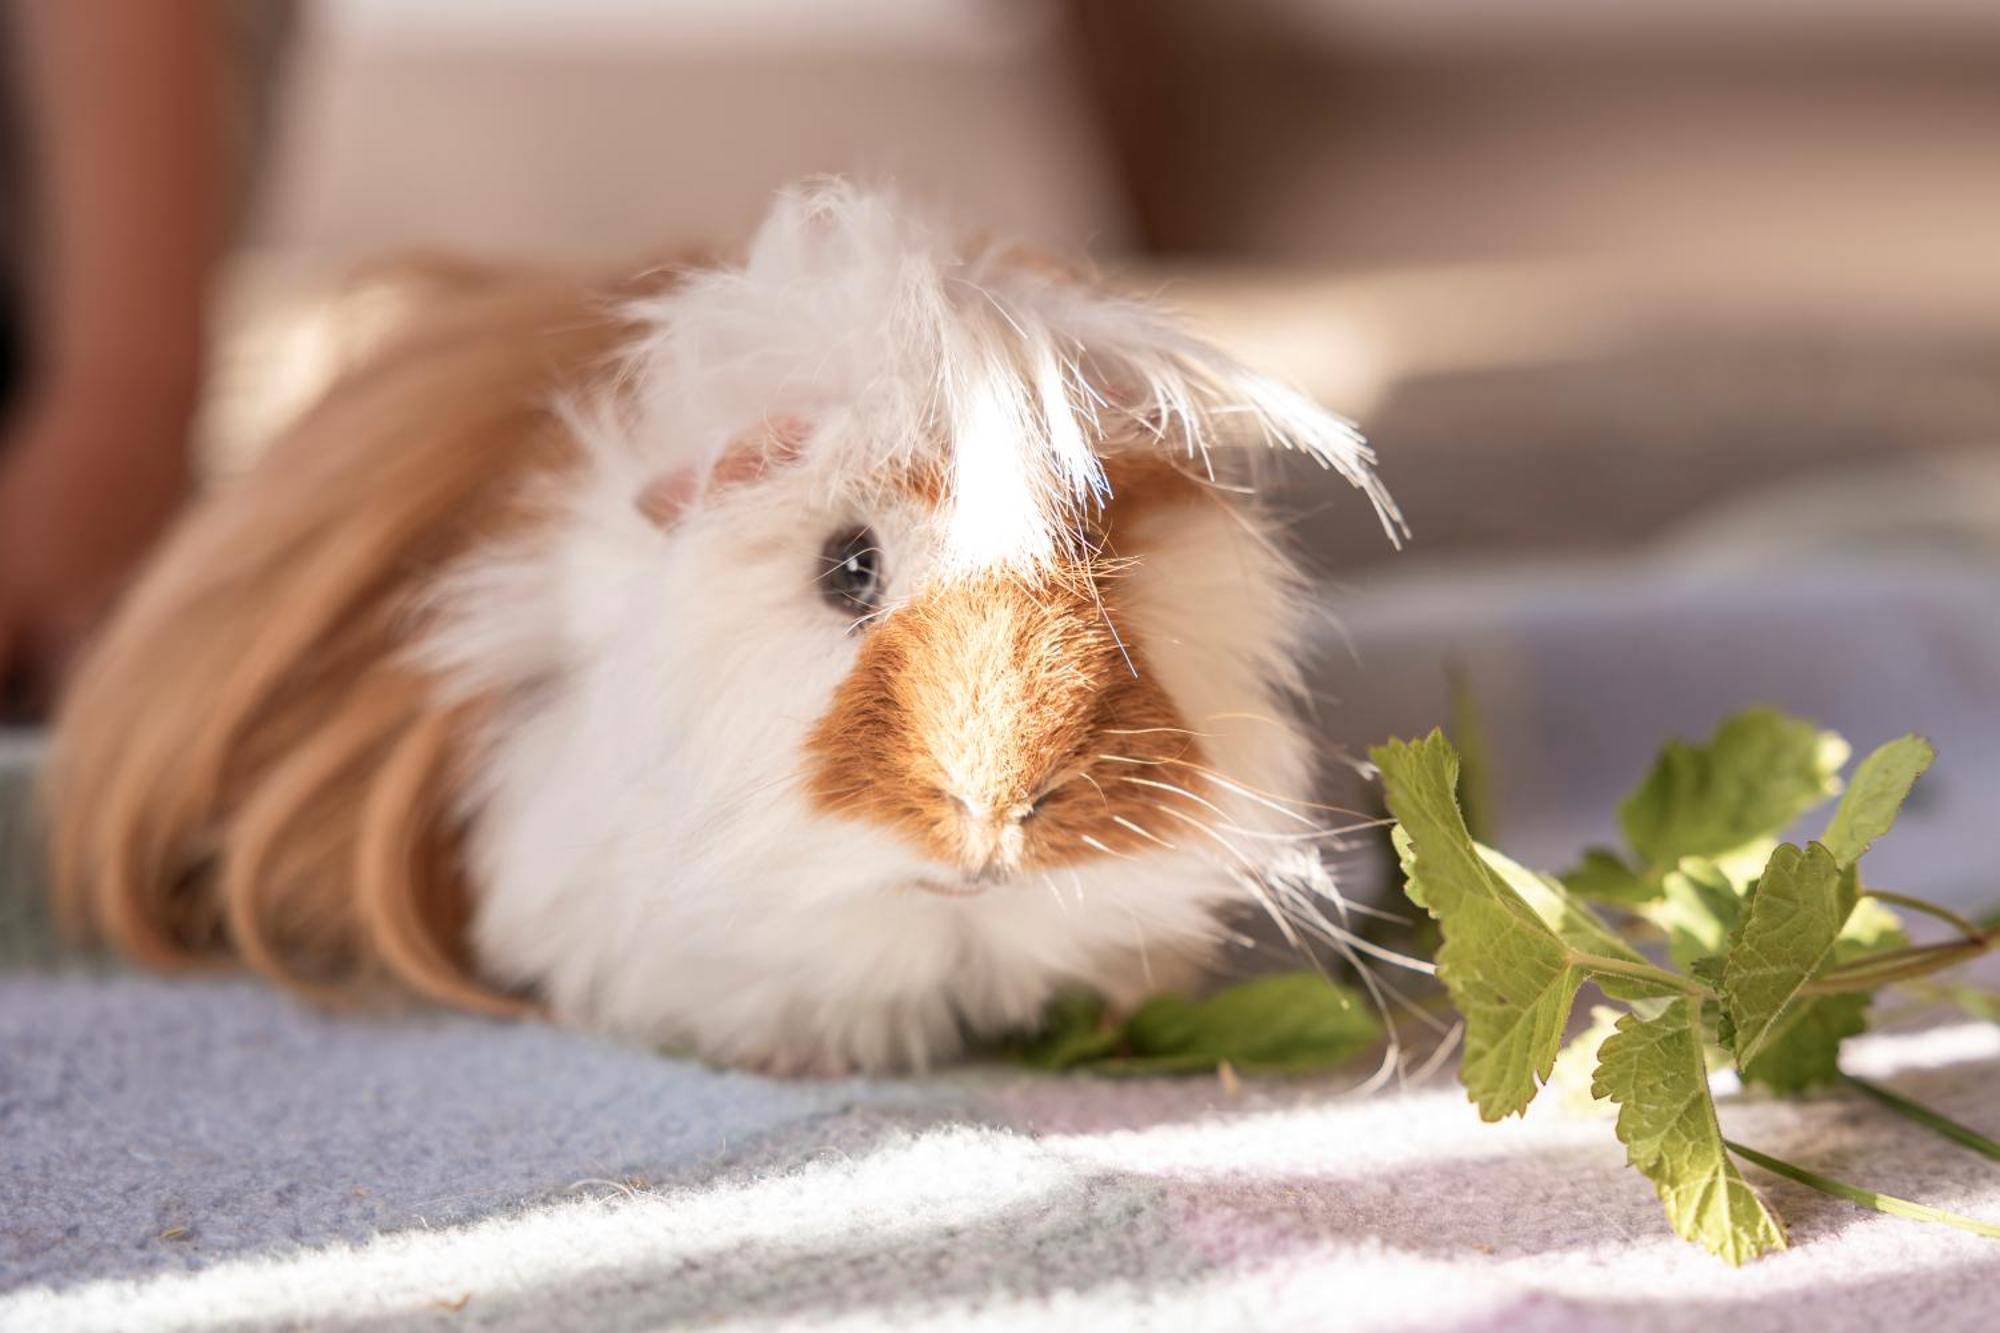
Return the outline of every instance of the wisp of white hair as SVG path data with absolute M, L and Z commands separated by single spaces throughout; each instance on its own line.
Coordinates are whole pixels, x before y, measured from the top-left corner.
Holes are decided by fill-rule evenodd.
M 1106 482 L 1097 442 L 1117 428 L 1139 431 L 1206 467 L 1214 449 L 1269 446 L 1295 450 L 1345 477 L 1368 497 L 1391 540 L 1399 545 L 1408 527 L 1374 470 L 1375 457 L 1354 425 L 1202 340 L 1156 309 L 991 244 L 960 248 L 951 232 L 890 195 L 831 180 L 786 192 L 756 235 L 743 266 L 706 271 L 629 311 L 647 331 L 630 353 L 655 401 L 638 403 L 630 432 L 653 449 L 671 435 L 685 461 L 710 463 L 744 427 L 745 402 L 813 421 L 816 459 L 832 484 L 855 486 L 926 461 L 952 480 L 946 549 L 951 563 L 965 567 L 1038 564 L 1061 550 L 1082 510 L 1104 499 Z

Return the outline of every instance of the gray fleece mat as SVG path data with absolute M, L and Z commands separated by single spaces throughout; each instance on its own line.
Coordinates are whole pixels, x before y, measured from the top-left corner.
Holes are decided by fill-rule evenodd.
M 1575 1117 L 1544 1096 L 1525 1121 L 1487 1127 L 1449 1085 L 1357 1097 L 1335 1082 L 1252 1085 L 1235 1096 L 1212 1080 L 1111 1084 L 986 1070 L 923 1081 L 780 1083 L 701 1068 L 530 1025 L 431 1017 L 385 1022 L 319 1015 L 244 982 L 37 977 L 0 982 L 0 1329 L 883 1327 L 1705 1329 L 1722 1317 L 1772 1329 L 1992 1327 L 2000 1249 L 1990 1240 L 1859 1211 L 1780 1181 L 1758 1180 L 1792 1222 L 1793 1250 L 1734 1272 L 1667 1234 L 1655 1200 L 1600 1120 Z M 1885 1190 L 2000 1219 L 2000 1168 L 1847 1098 L 1789 1105 L 1730 1097 L 1722 1111 L 1735 1136 Z M 1984 1024 L 1867 1040 L 1849 1063 L 1962 1118 L 1989 1119 L 2000 1084 L 2000 1033 Z
M 49 969 L 43 919 L 17 876 L 0 901 L 0 1163 L 0 1330 L 352 1328 L 1007 1328 L 1714 1329 L 1720 1322 L 1781 1331 L 1920 1326 L 1929 1333 L 2000 1328 L 2000 1242 L 1856 1209 L 1752 1172 L 1791 1223 L 1793 1249 L 1735 1272 L 1673 1237 L 1606 1125 L 1545 1094 L 1524 1120 L 1483 1126 L 1449 1077 L 1361 1096 L 1342 1078 L 1228 1088 L 1212 1079 L 1111 1083 L 987 1067 L 920 1079 L 774 1083 L 548 1028 L 436 1014 L 329 1016 L 244 981 Z M 1944 741 L 1938 795 L 1894 841 L 1897 886 L 1974 905 L 1991 880 L 1981 808 L 2000 786 L 2000 736 L 1992 722 L 2000 649 L 1992 578 L 1847 580 L 1821 594 L 1768 582 L 1766 603 L 1794 608 L 1776 635 L 1741 581 L 1571 586 L 1541 593 L 1464 582 L 1358 599 L 1348 625 L 1366 673 L 1333 667 L 1337 735 L 1363 741 L 1437 717 L 1444 659 L 1475 666 L 1504 772 L 1524 775 L 1501 803 L 1514 835 L 1538 857 L 1603 820 L 1665 726 L 1699 733 L 1720 714 L 1760 696 L 1810 709 L 1866 746 L 1915 721 Z M 1725 1092 L 1721 1112 L 1734 1138 L 1874 1188 L 2000 1221 L 2000 1166 L 1846 1096 L 1782 1104 Z M 2000 1131 L 2000 1027 L 1961 1021 L 1852 1043 L 1848 1064 L 1992 1133 Z

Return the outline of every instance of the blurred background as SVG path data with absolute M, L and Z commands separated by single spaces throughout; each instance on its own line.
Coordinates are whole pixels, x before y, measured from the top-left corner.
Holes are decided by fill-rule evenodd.
M 888 179 L 976 225 L 1092 257 L 1114 281 L 1156 294 L 1243 354 L 1362 423 L 1417 536 L 1395 553 L 1356 497 L 1324 477 L 1287 478 L 1297 538 L 1329 590 L 1315 679 L 1328 740 L 1353 748 L 1448 716 L 1447 668 L 1471 683 L 1495 753 L 1502 834 L 1528 862 L 1560 864 L 1593 834 L 1666 734 L 1700 735 L 1736 707 L 1767 701 L 1819 716 L 1866 746 L 1913 727 L 1935 733 L 1943 752 L 1925 834 L 1899 838 L 1879 856 L 1935 893 L 1987 899 L 1978 817 L 2000 797 L 2000 605 L 1993 577 L 2000 523 L 2000 7 L 1984 0 L 940 0 L 324 0 L 229 7 L 253 188 L 214 281 L 194 438 L 208 470 L 238 467 L 384 315 L 386 298 L 344 282 L 364 260 L 414 250 L 605 259 L 690 240 L 740 238 L 779 185 L 815 171 Z

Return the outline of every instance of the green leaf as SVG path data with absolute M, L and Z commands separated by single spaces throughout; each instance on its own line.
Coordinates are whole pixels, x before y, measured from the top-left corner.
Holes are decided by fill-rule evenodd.
M 1778 837 L 1796 818 L 1838 791 L 1837 772 L 1848 756 L 1848 746 L 1837 734 L 1766 708 L 1755 708 L 1726 719 L 1707 743 L 1698 747 L 1670 741 L 1639 788 L 1620 806 L 1620 822 L 1633 849 L 1648 867 L 1674 867 L 1684 856 L 1719 857 L 1757 839 Z
M 1382 774 L 1388 808 L 1400 825 L 1408 851 L 1409 895 L 1439 921 L 1443 941 L 1436 955 L 1439 973 L 1466 1025 L 1466 1043 L 1459 1076 L 1484 1119 L 1495 1120 L 1524 1109 L 1549 1075 L 1582 974 L 1570 961 L 1566 945 L 1481 857 L 1467 830 L 1454 797 L 1458 772 L 1456 754 L 1436 730 L 1420 742 L 1391 741 L 1370 754 Z
M 1028 1065 L 1058 1072 L 1112 1053 L 1121 1041 L 1121 1028 L 1108 1022 L 1104 998 L 1086 990 L 1059 994 L 1044 1007 L 1041 1030 L 1017 1049 L 1016 1055 Z
M 1857 992 L 1817 997 L 1794 1006 L 1762 1053 L 1740 1069 L 1745 1080 L 1782 1095 L 1799 1093 L 1830 1084 L 1839 1078 L 1838 1057 L 1842 1041 L 1865 1031 L 1873 996 Z M 1847 963 L 1870 954 L 1907 946 L 1909 940 L 1896 913 L 1875 899 L 1864 897 L 1855 902 L 1833 946 L 1832 965 Z M 1851 892 L 1851 867 L 1844 869 L 1843 894 Z
M 1821 841 L 1843 866 L 1854 865 L 1876 840 L 1888 833 L 1916 781 L 1934 763 L 1935 751 L 1929 741 L 1913 733 L 1876 748 L 1858 767 Z
M 1299 972 L 1256 978 L 1198 1000 L 1176 995 L 1149 998 L 1124 1024 L 1112 1022 L 1103 997 L 1085 991 L 1061 994 L 1044 1009 L 1042 1030 L 1014 1050 L 1023 1063 L 1053 1071 L 1077 1069 L 1106 1074 L 1162 1074 L 1211 1071 L 1225 1061 L 1244 1074 L 1302 1073 L 1342 1065 L 1381 1038 L 1381 1024 L 1357 994 L 1315 973 Z
M 1417 858 L 1415 847 L 1402 823 L 1395 823 L 1389 828 L 1392 846 L 1396 853 L 1400 870 L 1403 876 L 1405 896 L 1415 905 L 1429 912 L 1430 904 L 1426 899 L 1423 886 L 1416 876 Z
M 1646 907 L 1643 914 L 1669 934 L 1669 955 L 1679 966 L 1690 967 L 1699 960 L 1721 954 L 1741 918 L 1742 902 L 1739 889 L 1713 862 L 1690 856 L 1662 877 L 1662 899 Z
M 1654 1018 L 1625 1017 L 1601 1047 L 1593 1094 L 1618 1103 L 1617 1135 L 1627 1146 L 1629 1162 L 1652 1181 L 1675 1231 L 1734 1265 L 1788 1245 L 1784 1227 L 1735 1167 L 1726 1150 L 1708 1086 L 1701 1039 L 1692 1021 L 1690 1001 L 1676 999 Z
M 1572 1116 L 1614 1115 L 1616 1107 L 1596 1097 L 1594 1086 L 1595 1072 L 1601 1046 L 1615 1031 L 1624 1011 L 1603 1005 L 1592 1005 L 1589 1026 L 1565 1043 L 1557 1057 L 1548 1086 L 1554 1093 L 1562 1110 Z
M 1647 879 L 1627 865 L 1615 852 L 1602 847 L 1587 848 L 1580 863 L 1561 877 L 1569 892 L 1581 898 L 1630 906 L 1657 900 L 1663 892 L 1661 884 Z
M 1490 847 L 1474 844 L 1480 857 L 1563 942 L 1578 952 L 1645 965 L 1649 961 L 1555 879 L 1530 870 Z M 1593 977 L 1600 989 L 1613 998 L 1628 999 L 1677 995 L 1681 992 L 1639 979 L 1598 975 Z
M 1740 1067 L 1745 1082 L 1761 1085 L 1777 1094 L 1790 1095 L 1825 1086 L 1839 1080 L 1838 1057 L 1842 1041 L 1865 1031 L 1872 997 L 1862 992 L 1817 997 L 1794 1006 L 1777 1030 L 1766 1038 L 1762 1052 Z
M 1855 903 L 1845 922 L 1836 941 L 1833 960 L 1836 965 L 1851 962 L 1873 953 L 1908 947 L 1910 940 L 1897 913 L 1879 900 L 1871 897 L 1861 897 Z M 1843 885 L 1843 892 L 1850 891 L 1851 886 Z
M 1828 962 L 1854 901 L 1843 892 L 1842 866 L 1822 844 L 1810 843 L 1804 851 L 1791 844 L 1781 845 L 1772 855 L 1732 937 L 1723 972 L 1723 1003 L 1735 1032 L 1734 1048 L 1740 1067 L 1749 1066 L 1781 1031 L 1789 1009 L 1800 1001 L 1799 992 Z
M 1301 1073 L 1341 1066 L 1374 1044 L 1382 1035 L 1381 1025 L 1368 1005 L 1354 992 L 1310 971 L 1255 978 L 1196 1001 L 1179 995 L 1159 995 L 1145 1002 L 1124 1026 L 1122 1052 L 1095 1064 L 1106 1072 L 1161 1072 L 1209 1070 L 1226 1061 L 1245 1074 Z

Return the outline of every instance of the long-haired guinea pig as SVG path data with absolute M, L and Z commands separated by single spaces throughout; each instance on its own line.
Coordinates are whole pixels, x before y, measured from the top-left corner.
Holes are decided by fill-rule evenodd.
M 371 978 L 474 1009 L 530 1012 L 762 1069 L 799 1072 L 924 1066 L 976 1040 L 1032 1027 L 1053 992 L 1086 985 L 1123 1004 L 1181 980 L 1215 949 L 1229 908 L 1313 887 L 1312 756 L 1294 719 L 1303 591 L 1266 515 L 1241 490 L 1253 455 L 1288 446 L 1342 472 L 1399 523 L 1352 428 L 1139 305 L 1021 251 L 965 245 L 886 198 L 829 183 L 783 196 L 739 262 L 593 284 L 526 275 L 466 280 L 327 393 L 252 470 L 191 513 L 89 654 L 61 715 L 49 776 L 57 894 L 77 923 L 134 958 L 163 965 L 230 956 L 289 986 L 330 996 Z

